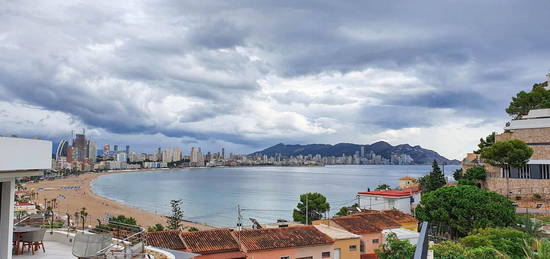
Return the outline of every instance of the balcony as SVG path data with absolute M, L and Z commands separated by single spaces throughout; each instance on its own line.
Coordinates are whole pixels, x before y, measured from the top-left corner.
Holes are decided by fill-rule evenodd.
M 12 245 L 14 213 L 15 178 L 19 177 L 32 176 L 41 175 L 43 170 L 51 169 L 52 142 L 43 140 L 6 137 L 0 137 L 0 232 L 0 258 L 4 258 L 8 259 L 12 258 Z
M 73 243 L 75 239 L 75 234 L 64 231 L 56 230 L 51 231 L 49 230 L 45 233 L 44 241 L 45 253 L 40 249 L 33 254 L 25 249 L 21 255 L 14 255 L 12 259 L 33 259 L 37 258 L 44 259 L 73 258 L 77 258 L 72 254 L 73 247 Z M 120 240 L 112 239 L 113 245 L 111 251 L 106 253 L 106 259 L 131 258 L 144 258 L 167 259 L 174 259 L 175 257 L 172 253 L 152 247 L 145 246 L 145 253 L 130 255 L 124 252 L 119 252 L 124 250 Z M 147 257 L 148 254 L 151 257 Z

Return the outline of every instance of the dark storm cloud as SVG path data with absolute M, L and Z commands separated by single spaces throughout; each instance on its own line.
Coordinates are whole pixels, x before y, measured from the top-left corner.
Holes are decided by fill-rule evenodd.
M 454 116 L 482 119 L 504 116 L 503 110 L 513 95 L 542 80 L 550 65 L 549 3 L 516 1 L 344 1 L 154 1 L 78 3 L 20 1 L 7 3 L 0 8 L 0 100 L 18 101 L 48 110 L 62 112 L 90 127 L 120 134 L 161 134 L 171 137 L 188 137 L 202 140 L 215 139 L 252 146 L 269 142 L 310 140 L 313 133 L 320 141 L 341 125 L 351 130 L 346 135 L 359 134 L 353 129 L 370 126 L 378 130 L 433 126 Z M 322 96 L 298 88 L 291 91 L 267 91 L 258 83 L 275 76 L 282 81 L 334 73 L 345 74 L 369 69 L 402 73 L 415 80 L 404 81 L 402 87 L 380 84 L 386 91 L 348 91 L 349 85 L 342 81 L 335 93 Z M 344 116 L 346 107 L 365 102 L 358 108 L 362 116 Z M 293 116 L 294 125 L 285 124 L 275 114 L 285 112 Z M 400 93 L 409 88 L 424 87 L 429 90 Z M 341 98 L 336 94 L 349 94 Z

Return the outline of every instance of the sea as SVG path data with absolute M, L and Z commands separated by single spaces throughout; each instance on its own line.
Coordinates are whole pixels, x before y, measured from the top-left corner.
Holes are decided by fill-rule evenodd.
M 387 184 L 398 187 L 399 178 L 405 176 L 420 177 L 431 171 L 431 165 L 339 165 L 319 167 L 237 167 L 191 168 L 132 173 L 109 174 L 101 176 L 92 182 L 92 190 L 96 194 L 123 204 L 151 212 L 166 215 L 170 213 L 170 200 L 182 200 L 182 207 L 186 220 L 192 221 L 218 227 L 235 227 L 237 223 L 238 211 L 239 206 L 244 225 L 252 225 L 250 218 L 256 219 L 262 224 L 275 222 L 279 219 L 292 220 L 292 212 L 299 201 L 300 193 L 317 192 L 326 196 L 331 208 L 329 215 L 337 213 L 340 207 L 356 203 L 357 192 L 371 190 L 380 184 Z M 445 174 L 451 181 L 454 170 L 458 169 L 459 165 L 448 165 L 444 167 Z

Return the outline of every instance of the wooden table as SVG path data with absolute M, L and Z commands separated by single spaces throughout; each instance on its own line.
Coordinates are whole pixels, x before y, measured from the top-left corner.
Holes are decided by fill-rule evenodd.
M 15 236 L 15 254 L 18 255 L 22 253 L 22 247 L 20 252 L 20 247 L 21 237 L 23 233 L 25 233 L 37 231 L 41 229 L 39 227 L 25 226 L 15 226 L 13 232 Z

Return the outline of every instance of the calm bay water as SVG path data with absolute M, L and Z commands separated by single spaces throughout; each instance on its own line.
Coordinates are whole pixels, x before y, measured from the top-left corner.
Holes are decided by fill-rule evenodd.
M 228 168 L 208 168 L 165 170 L 137 173 L 126 173 L 105 175 L 98 178 L 92 183 L 92 189 L 97 194 L 133 207 L 156 213 L 169 214 L 170 210 L 169 201 L 175 199 L 182 199 L 186 219 L 220 227 L 235 227 L 237 215 L 236 209 L 237 203 L 241 206 L 245 225 L 250 225 L 249 217 L 256 218 L 262 223 L 270 223 L 280 219 L 292 220 L 292 209 L 296 207 L 300 194 L 308 192 L 319 192 L 326 196 L 331 206 L 331 215 L 337 212 L 341 206 L 354 204 L 357 192 L 375 188 L 379 184 L 385 183 L 394 186 L 398 186 L 398 178 L 405 176 L 420 177 L 432 170 L 430 165 L 401 166 L 385 165 L 347 165 L 345 166 L 307 167 L 250 167 Z M 445 166 L 445 174 L 451 178 L 452 173 L 458 166 Z

